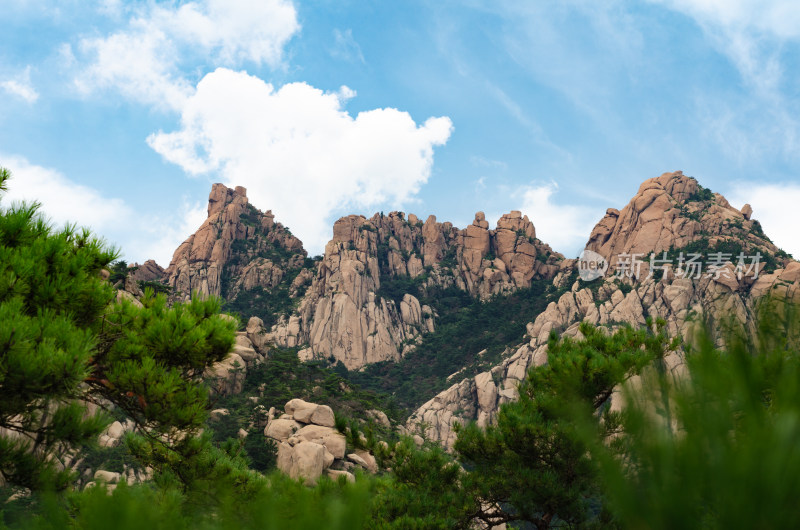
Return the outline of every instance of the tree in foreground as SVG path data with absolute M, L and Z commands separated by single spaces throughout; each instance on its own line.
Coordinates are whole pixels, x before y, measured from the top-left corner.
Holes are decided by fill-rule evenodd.
M 463 487 L 471 489 L 482 501 L 480 510 L 473 515 L 488 526 L 515 521 L 526 521 L 538 529 L 602 522 L 604 516 L 597 507 L 601 497 L 595 465 L 588 453 L 588 446 L 576 417 L 590 425 L 595 440 L 608 440 L 618 432 L 619 415 L 609 409 L 611 395 L 615 388 L 653 362 L 662 359 L 667 351 L 678 345 L 663 333 L 664 322 L 648 322 L 648 327 L 637 330 L 625 326 L 612 334 L 585 323 L 580 326 L 582 340 L 551 336 L 548 347 L 548 363 L 530 370 L 527 379 L 519 386 L 519 401 L 501 406 L 496 425 L 481 429 L 472 423 L 460 430 L 455 446 L 456 453 L 469 472 L 464 476 Z
M 205 420 L 206 392 L 199 379 L 205 368 L 225 357 L 234 340 L 234 323 L 220 317 L 218 300 L 197 300 L 185 305 L 168 306 L 164 297 L 146 296 L 141 307 L 130 302 L 114 303 L 115 292 L 102 275 L 117 253 L 87 231 L 70 226 L 56 231 L 38 212 L 38 204 L 14 204 L 0 209 L 0 474 L 5 484 L 34 490 L 67 488 L 73 475 L 63 464 L 66 457 L 86 445 L 92 445 L 110 420 L 101 409 L 86 406 L 91 403 L 119 408 L 138 424 L 140 436 L 136 446 L 146 464 L 169 466 L 178 473 L 187 472 L 180 455 L 202 453 L 196 437 Z M 0 169 L 0 190 L 6 190 L 9 172 Z
M 766 298 L 760 305 L 755 333 L 745 333 L 735 327 L 727 333 L 724 348 L 716 349 L 709 330 L 701 329 L 686 356 L 688 375 L 676 381 L 659 372 L 649 373 L 638 390 L 628 391 L 622 424 L 624 430 L 622 458 L 602 445 L 593 446 L 593 458 L 601 464 L 602 484 L 611 507 L 621 527 L 659 529 L 682 528 L 738 529 L 763 528 L 797 528 L 800 524 L 797 500 L 800 496 L 800 342 L 800 313 L 797 305 L 775 298 Z

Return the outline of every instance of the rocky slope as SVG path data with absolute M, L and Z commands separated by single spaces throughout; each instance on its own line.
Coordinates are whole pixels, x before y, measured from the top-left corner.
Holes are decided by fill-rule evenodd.
M 455 440 L 454 423 L 474 420 L 483 426 L 493 420 L 500 405 L 517 397 L 516 388 L 531 366 L 543 364 L 547 358 L 547 341 L 551 330 L 575 337 L 581 321 L 613 327 L 622 323 L 644 326 L 647 316 L 665 318 L 671 335 L 686 334 L 693 316 L 712 320 L 734 316 L 741 322 L 751 321 L 756 300 L 770 290 L 800 301 L 800 263 L 790 259 L 769 241 L 751 217 L 752 211 L 747 205 L 741 210 L 734 209 L 722 196 L 701 188 L 694 179 L 675 172 L 646 181 L 627 206 L 620 211 L 611 208 L 592 232 L 586 247 L 601 254 L 612 266 L 603 278 L 590 282 L 578 281 L 576 271 L 563 270 L 554 282 L 572 282 L 571 288 L 528 325 L 528 341 L 517 348 L 514 354 L 490 370 L 452 385 L 419 408 L 408 421 L 407 427 L 449 447 Z M 618 278 L 614 267 L 622 254 L 640 253 L 646 256 L 652 253 L 667 253 L 674 266 L 667 265 L 651 276 L 648 262 L 635 274 L 628 268 L 616 270 L 627 273 Z M 704 269 L 698 278 L 687 268 L 679 269 L 677 259 L 681 251 L 700 253 L 705 262 L 710 254 L 721 252 L 726 259 L 713 270 Z M 763 257 L 757 267 L 736 267 L 739 251 L 749 256 L 759 251 Z M 679 371 L 683 359 L 676 353 L 668 358 L 671 368 Z
M 348 454 L 346 437 L 334 428 L 335 424 L 334 412 L 330 407 L 307 402 L 301 399 L 293 399 L 285 404 L 285 413 L 281 414 L 273 409 L 268 412 L 268 421 L 263 434 L 277 444 L 277 468 L 293 478 L 300 478 L 312 485 L 324 473 L 335 480 L 342 475 L 350 481 L 355 481 L 355 476 L 351 472 L 356 466 L 374 474 L 379 469 L 375 458 L 368 450 L 355 449 Z

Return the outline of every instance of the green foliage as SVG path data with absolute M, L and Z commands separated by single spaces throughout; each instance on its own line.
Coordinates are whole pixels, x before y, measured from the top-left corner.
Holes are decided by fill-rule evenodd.
M 170 286 L 157 281 L 139 281 L 139 287 L 143 292 L 148 289 L 152 290 L 154 294 L 163 294 L 170 295 L 174 289 Z
M 372 507 L 370 528 L 400 529 L 415 528 L 439 528 L 444 529 L 473 528 L 472 519 L 480 510 L 480 500 L 464 484 L 466 474 L 456 462 L 439 447 L 430 447 L 423 450 L 417 448 L 410 439 L 405 438 L 388 451 L 378 451 L 377 456 L 382 466 L 391 467 L 392 475 L 379 483 Z
M 373 391 L 363 390 L 340 376 L 320 361 L 302 362 L 298 359 L 296 349 L 276 349 L 271 350 L 265 362 L 250 369 L 241 394 L 222 397 L 215 402 L 214 407 L 225 407 L 234 415 L 236 411 L 244 411 L 242 419 L 249 419 L 252 406 L 249 397 L 257 397 L 259 403 L 269 410 L 270 406 L 281 410 L 287 401 L 295 398 L 327 404 L 340 414 L 352 418 L 367 419 L 366 411 L 373 409 L 383 410 L 391 419 L 398 419 L 400 412 L 388 397 Z
M 247 226 L 254 227 L 260 227 L 260 218 L 258 210 L 255 207 L 248 203 L 246 206 L 245 211 L 240 215 L 240 219 L 243 224 Z
M 83 446 L 91 447 L 110 419 L 104 414 L 87 414 L 85 401 L 110 403 L 133 419 L 140 428 L 149 451 L 180 453 L 182 445 L 191 448 L 192 437 L 205 423 L 206 391 L 198 379 L 207 366 L 222 359 L 233 344 L 234 324 L 219 317 L 219 304 L 215 299 L 168 307 L 164 296 L 145 295 L 139 308 L 128 302 L 113 305 L 114 291 L 109 282 L 102 281 L 101 272 L 117 255 L 86 230 L 78 232 L 72 226 L 56 232 L 37 213 L 38 206 L 22 204 L 0 211 L 0 427 L 6 430 L 0 436 L 0 472 L 7 484 L 38 490 L 48 488 L 65 489 L 71 481 L 71 471 L 58 469 L 65 454 Z M 127 270 L 123 263 L 116 264 L 119 271 Z
M 124 282 L 130 272 L 133 272 L 134 269 L 129 268 L 127 262 L 123 260 L 119 260 L 114 262 L 109 265 L 108 269 L 110 273 L 109 282 L 113 285 L 119 282 Z
M 11 177 L 11 173 L 6 168 L 0 167 L 0 191 L 7 191 L 7 182 Z
M 481 516 L 496 522 L 527 521 L 539 530 L 553 526 L 584 524 L 599 517 L 591 508 L 600 496 L 594 464 L 587 452 L 588 446 L 575 426 L 582 422 L 593 426 L 593 434 L 604 441 L 616 432 L 618 414 L 610 411 L 607 404 L 614 388 L 656 359 L 660 359 L 672 345 L 663 333 L 625 327 L 610 336 L 602 329 L 583 323 L 580 330 L 585 339 L 558 338 L 552 333 L 548 348 L 548 364 L 532 369 L 519 389 L 520 400 L 501 406 L 496 425 L 480 429 L 473 423 L 459 429 L 455 449 L 461 461 L 470 472 L 461 480 L 466 488 L 474 488 L 477 496 L 492 510 L 481 508 Z M 665 324 L 660 321 L 655 327 L 660 330 Z
M 463 378 L 476 374 L 499 361 L 505 348 L 522 342 L 528 324 L 549 304 L 562 293 L 543 280 L 535 280 L 530 288 L 518 290 L 511 294 L 497 296 L 485 302 L 473 299 L 469 294 L 455 287 L 444 289 L 429 289 L 425 294 L 418 293 L 421 303 L 431 305 L 438 315 L 435 332 L 423 335 L 421 343 L 398 362 L 385 362 L 370 364 L 361 371 L 348 373 L 348 378 L 362 387 L 393 395 L 399 406 L 408 411 L 422 404 L 426 399 L 449 386 L 448 376 L 463 369 Z M 486 349 L 485 355 L 477 354 Z
M 192 494 L 164 485 L 157 487 L 151 485 L 119 486 L 110 495 L 102 488 L 94 488 L 70 495 L 65 502 L 46 496 L 34 500 L 21 520 L 6 521 L 13 528 L 37 529 L 70 528 L 105 530 L 111 526 L 121 530 L 148 528 L 154 530 L 298 529 L 316 530 L 321 528 L 347 530 L 365 528 L 368 520 L 370 501 L 375 489 L 375 482 L 366 480 L 353 484 L 322 479 L 316 488 L 310 488 L 279 474 L 273 474 L 267 480 L 261 479 L 251 492 L 244 495 L 231 488 L 222 488 L 215 492 L 214 502 L 199 502 Z
M 682 253 L 686 259 L 689 254 L 696 253 L 702 256 L 701 261 L 705 260 L 712 254 L 721 253 L 730 255 L 729 261 L 736 264 L 738 255 L 743 252 L 745 256 L 751 256 L 758 252 L 762 255 L 760 261 L 763 267 L 762 273 L 768 273 L 772 272 L 781 266 L 776 258 L 783 258 L 780 254 L 773 255 L 765 249 L 757 247 L 746 249 L 741 241 L 734 238 L 719 239 L 712 245 L 705 235 L 679 248 L 671 247 L 667 252 L 667 259 L 676 264 L 678 257 Z M 659 270 L 654 273 L 657 279 L 661 278 L 663 271 Z M 654 257 L 660 260 L 663 256 L 659 254 Z M 747 259 L 745 264 L 749 265 L 751 260 Z
M 277 462 L 277 444 L 272 440 L 265 437 L 262 430 L 257 428 L 253 428 L 248 431 L 248 435 L 243 442 L 243 448 L 246 453 L 250 463 L 250 468 L 263 473 L 274 470 Z
M 99 469 L 109 470 L 108 471 L 121 473 L 126 468 L 140 469 L 143 467 L 140 462 L 136 460 L 129 450 L 124 441 L 115 447 L 107 448 L 92 446 L 83 448 L 81 462 L 75 471 L 80 474 L 87 470 L 93 471 Z
M 706 529 L 795 528 L 800 522 L 795 502 L 800 494 L 800 456 L 796 442 L 800 437 L 800 315 L 797 308 L 776 300 L 765 300 L 760 307 L 755 334 L 746 334 L 739 328 L 728 326 L 724 351 L 717 350 L 711 339 L 711 330 L 703 329 L 698 333 L 686 358 L 688 374 L 675 381 L 666 370 L 648 373 L 639 391 L 628 391 L 622 425 L 625 435 L 621 440 L 622 458 L 598 443 L 593 449 L 593 458 L 602 464 L 603 484 L 610 505 L 624 528 L 702 528 Z
M 175 304 L 170 308 L 164 295 L 146 294 L 141 300 L 142 308 L 126 302 L 112 306 L 103 319 L 100 331 L 100 341 L 93 358 L 91 377 L 86 380 L 95 393 L 112 401 L 138 424 L 146 427 L 154 433 L 169 433 L 176 429 L 191 431 L 199 429 L 205 421 L 206 390 L 199 380 L 204 370 L 212 364 L 223 359 L 233 344 L 235 323 L 219 316 L 220 303 L 217 299 L 203 300 L 197 297 L 187 304 Z
M 235 297 L 225 302 L 223 307 L 225 311 L 239 316 L 243 322 L 254 316 L 261 318 L 268 330 L 280 317 L 290 314 L 294 308 L 294 301 L 289 295 L 289 288 L 291 282 L 283 281 L 277 286 L 270 289 L 265 289 L 261 286 L 257 286 L 250 290 L 243 290 Z
M 233 240 L 231 244 L 231 257 L 225 265 L 221 274 L 221 296 L 225 301 L 223 307 L 225 311 L 239 316 L 243 322 L 253 316 L 261 318 L 267 328 L 274 324 L 282 316 L 287 316 L 294 310 L 295 301 L 289 294 L 291 284 L 304 267 L 310 268 L 315 265 L 316 259 L 305 258 L 300 266 L 289 266 L 289 261 L 300 255 L 280 245 L 280 241 L 272 241 L 265 230 L 259 225 L 255 225 L 255 237 Z M 268 289 L 258 285 L 249 291 L 243 289 L 233 294 L 235 276 L 251 261 L 259 258 L 266 259 L 284 268 L 286 272 L 278 285 Z M 246 216 L 257 216 L 257 210 L 251 206 L 247 213 L 242 215 L 243 223 Z M 298 296 L 303 294 L 299 291 Z
M 300 362 L 295 349 L 272 349 L 265 362 L 249 369 L 242 393 L 216 398 L 212 407 L 228 409 L 229 413 L 210 423 L 212 439 L 217 445 L 236 436 L 240 428 L 247 430 L 249 425 L 258 423 L 260 419 L 254 411 L 253 398 L 267 410 L 271 407 L 281 410 L 290 399 L 297 398 L 329 405 L 335 410 L 336 428 L 346 436 L 350 447 L 373 448 L 378 438 L 391 441 L 397 435 L 390 429 L 375 423 L 366 412 L 374 409 L 384 411 L 390 419 L 397 421 L 402 414 L 390 397 L 371 391 L 365 391 L 345 379 L 321 362 Z M 254 429 L 244 441 L 244 448 L 251 461 L 250 468 L 262 471 L 271 470 L 275 463 L 275 448 L 269 445 L 265 448 L 263 432 Z M 361 443 L 359 433 L 364 433 L 367 439 L 367 445 Z
M 701 202 L 710 201 L 714 200 L 714 193 L 709 189 L 702 186 L 698 184 L 698 188 L 693 194 L 688 197 L 686 202 Z
M 91 443 L 107 424 L 107 418 L 102 414 L 85 416 L 85 408 L 75 401 L 83 396 L 82 383 L 88 376 L 103 312 L 114 296 L 113 288 L 101 279 L 100 272 L 116 257 L 116 253 L 86 231 L 79 231 L 72 227 L 54 231 L 38 213 L 38 205 L 19 204 L 0 210 L 0 427 L 7 430 L 0 436 L 0 472 L 7 483 L 35 489 L 46 487 L 66 488 L 71 473 L 57 469 L 58 459 L 72 448 Z M 0 183 L 5 183 L 9 173 L 3 170 Z M 49 461 L 40 457 L 44 454 L 53 455 Z
M 380 280 L 380 286 L 376 293 L 376 297 L 384 299 L 394 301 L 398 308 L 405 294 L 410 294 L 419 298 L 421 297 L 420 292 L 420 287 L 426 282 L 427 276 L 425 273 L 413 278 L 405 275 L 401 276 L 382 276 Z

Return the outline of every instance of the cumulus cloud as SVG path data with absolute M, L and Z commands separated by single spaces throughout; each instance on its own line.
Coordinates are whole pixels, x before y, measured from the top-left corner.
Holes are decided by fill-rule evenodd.
M 198 228 L 206 218 L 205 206 L 199 203 L 193 204 L 186 201 L 172 213 L 166 216 L 153 215 L 135 211 L 123 199 L 107 196 L 94 188 L 76 183 L 58 171 L 31 163 L 23 157 L 0 155 L 0 165 L 12 171 L 12 178 L 8 183 L 9 192 L 3 196 L 2 206 L 6 207 L 12 202 L 38 202 L 42 205 L 40 211 L 55 225 L 76 224 L 81 227 L 87 227 L 121 249 L 124 258 L 131 262 L 153 258 L 164 267 L 169 263 L 173 252 L 184 239 Z
M 791 220 L 796 219 L 797 204 L 800 204 L 800 184 L 794 183 L 737 183 L 732 186 L 732 190 L 725 195 L 736 208 L 748 203 L 753 207 L 753 218 L 759 220 L 765 232 L 777 246 L 792 254 L 796 259 L 800 259 L 800 238 L 796 224 Z
M 578 256 L 583 249 L 595 224 L 602 218 L 604 211 L 594 209 L 590 207 L 565 204 L 556 204 L 553 199 L 558 190 L 557 184 L 551 183 L 542 185 L 531 185 L 522 188 L 515 193 L 515 197 L 521 197 L 521 204 L 517 207 L 523 214 L 527 215 L 534 224 L 539 239 L 547 243 L 555 250 L 564 254 L 569 258 Z
M 7 80 L 0 82 L 0 87 L 9 94 L 22 99 L 31 104 L 36 102 L 40 96 L 31 83 L 30 74 L 31 69 L 29 65 L 23 72 Z
M 115 89 L 127 98 L 147 104 L 175 109 L 179 109 L 192 92 L 192 86 L 183 73 L 185 69 L 203 65 L 206 60 L 219 65 L 234 66 L 247 62 L 259 65 L 265 64 L 275 67 L 281 63 L 284 46 L 300 28 L 294 6 L 290 0 L 264 0 L 254 3 L 247 0 L 200 0 L 166 7 L 150 3 L 147 7 L 136 11 L 123 29 L 103 37 L 85 37 L 78 44 L 79 60 L 85 65 L 76 78 L 76 87 L 86 95 L 96 90 Z
M 256 77 L 226 69 L 219 69 L 203 78 L 182 109 L 180 129 L 172 133 L 159 132 L 148 137 L 148 144 L 166 159 L 192 174 L 218 173 L 226 184 L 246 186 L 252 203 L 263 209 L 272 209 L 279 220 L 292 229 L 313 252 L 319 252 L 330 237 L 330 216 L 350 208 L 368 208 L 385 203 L 399 205 L 410 200 L 430 176 L 434 147 L 446 143 L 453 126 L 447 117 L 431 118 L 418 126 L 408 113 L 389 108 L 364 111 L 353 117 L 342 106 L 356 94 L 345 86 L 338 93 L 326 93 L 305 83 L 290 83 L 278 89 Z

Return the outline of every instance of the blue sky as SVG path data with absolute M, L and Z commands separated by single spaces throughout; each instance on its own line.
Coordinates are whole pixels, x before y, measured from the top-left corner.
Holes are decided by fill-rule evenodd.
M 3 0 L 4 31 L 0 35 L 0 164 L 13 172 L 10 199 L 38 199 L 54 222 L 74 221 L 90 227 L 121 248 L 127 261 L 155 258 L 166 267 L 176 246 L 201 224 L 212 182 L 246 186 L 253 205 L 271 210 L 302 239 L 312 254 L 321 253 L 339 215 L 399 209 L 465 226 L 480 209 L 492 223 L 504 212 L 520 208 L 535 223 L 539 237 L 569 256 L 576 256 L 607 207 L 623 207 L 645 179 L 679 169 L 727 197 L 736 208 L 749 201 L 769 236 L 788 251 L 800 256 L 800 237 L 794 226 L 800 193 L 800 4 L 794 1 L 708 0 L 511 2 L 497 1 L 204 0 L 165 2 Z

